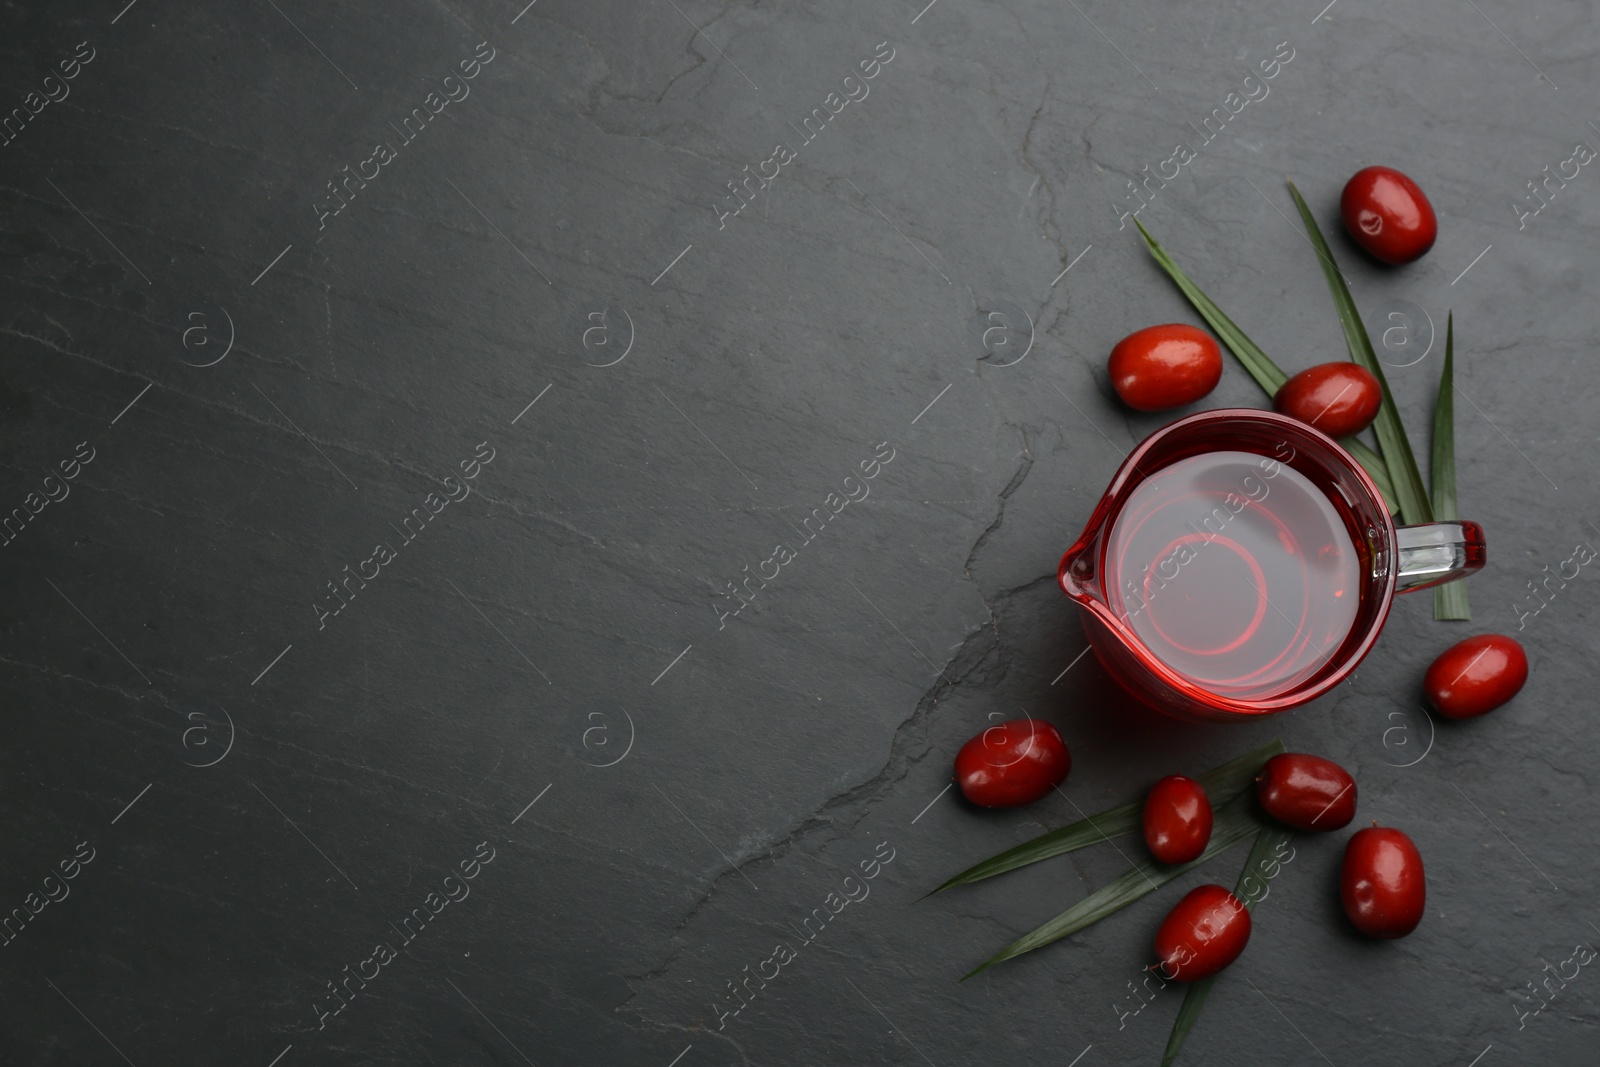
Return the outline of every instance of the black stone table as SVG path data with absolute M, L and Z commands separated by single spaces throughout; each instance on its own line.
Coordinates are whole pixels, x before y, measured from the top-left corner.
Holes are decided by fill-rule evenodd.
M 940 0 L 716 4 L 700 0 L 403 0 L 361 3 L 62 0 L 0 10 L 0 381 L 4 738 L 0 743 L 0 1062 L 32 1065 L 677 1064 L 1117 1064 L 1158 1062 L 1180 996 L 1132 994 L 1164 908 L 1195 883 L 1234 880 L 1242 848 L 1072 938 L 960 984 L 970 966 L 1143 859 L 1135 838 L 924 901 L 923 893 L 971 861 L 1274 739 L 1339 760 L 1361 781 L 1359 818 L 1407 828 L 1428 860 L 1428 915 L 1409 940 L 1369 943 L 1344 922 L 1334 888 L 1344 834 L 1300 840 L 1260 908 L 1248 953 L 1218 982 L 1181 1062 L 1445 1065 L 1591 1062 L 1600 980 L 1582 962 L 1600 937 L 1593 833 L 1595 570 L 1566 564 L 1597 533 L 1596 175 L 1600 31 L 1586 5 L 1477 0 L 1148 3 Z M 1288 370 L 1345 356 L 1327 288 L 1286 189 L 1293 178 L 1330 234 L 1424 459 L 1448 311 L 1455 311 L 1461 511 L 1487 528 L 1492 562 L 1471 581 L 1472 622 L 1433 622 L 1427 595 L 1405 598 L 1355 680 L 1312 706 L 1248 727 L 1181 725 L 1129 705 L 1086 648 L 1053 570 L 1127 449 L 1169 418 L 1125 411 L 1106 383 L 1105 353 L 1135 327 L 1196 317 L 1139 242 L 1134 214 Z M 981 813 L 947 790 L 954 750 L 992 721 L 1029 714 L 1059 725 L 1076 763 L 1062 791 L 1023 811 Z M 1336 231 L 1340 186 L 1370 162 L 1417 177 L 1441 215 L 1437 247 L 1412 267 L 1379 268 Z M 1498 630 L 1526 643 L 1533 679 L 1515 704 L 1471 724 L 1436 723 L 1418 706 L 1424 666 L 1459 637 Z M 1267 398 L 1233 360 L 1205 406 L 1264 406 Z

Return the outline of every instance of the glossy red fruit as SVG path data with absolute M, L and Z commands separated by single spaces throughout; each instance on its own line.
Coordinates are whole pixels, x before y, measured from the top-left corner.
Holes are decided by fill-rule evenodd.
M 1162 922 L 1155 939 L 1155 951 L 1160 959 L 1159 970 L 1164 979 L 1181 982 L 1191 982 L 1210 977 L 1229 965 L 1242 953 L 1251 934 L 1251 914 L 1235 895 L 1221 885 L 1208 884 L 1197 887 L 1180 900 Z
M 1274 409 L 1310 425 L 1335 438 L 1351 436 L 1367 428 L 1377 415 L 1382 401 L 1382 390 L 1377 378 L 1363 367 L 1348 361 L 1336 361 L 1311 367 L 1291 377 L 1278 391 L 1274 398 Z
M 1470 718 L 1485 714 L 1508 702 L 1520 691 L 1528 677 L 1528 662 L 1521 644 L 1508 636 L 1488 634 L 1468 638 L 1450 647 L 1433 662 L 1425 675 L 1424 688 L 1430 702 L 1442 715 L 1454 719 Z
M 1112 385 L 1123 402 L 1136 410 L 1150 412 L 1166 410 L 1191 403 L 1207 395 L 1220 380 L 1223 364 L 1219 346 L 1209 333 L 1188 324 L 1168 324 L 1145 328 L 1128 335 L 1113 348 L 1108 365 Z
M 965 743 L 955 759 L 956 778 L 964 795 L 975 804 L 987 807 L 1010 807 L 1029 803 L 1047 794 L 1067 776 L 1071 765 L 1070 753 L 1054 725 L 1033 719 L 1011 720 L 989 728 Z
M 1388 167 L 1374 166 L 1362 169 L 1349 179 L 1343 191 L 1340 204 L 1342 220 L 1351 237 L 1375 258 L 1392 265 L 1411 263 L 1431 249 L 1437 235 L 1437 220 L 1434 210 L 1419 186 L 1405 174 Z
M 1143 810 L 1143 829 L 1145 840 L 1153 856 L 1163 864 L 1180 864 L 1194 860 L 1203 852 L 1210 839 L 1213 826 L 1213 812 L 1208 796 L 1199 782 L 1181 775 L 1172 775 L 1159 780 L 1147 795 Z
M 1268 760 L 1256 780 L 1258 800 L 1269 815 L 1295 829 L 1308 832 L 1324 832 L 1342 828 L 1351 822 L 1356 811 L 1357 789 L 1352 776 L 1335 762 L 1313 755 L 1285 752 Z
M 1347 843 L 1341 870 L 1341 898 L 1345 911 L 1358 930 L 1373 937 L 1391 939 L 1404 937 L 1414 930 L 1422 918 L 1425 906 L 1425 879 L 1422 859 L 1413 841 L 1399 829 L 1372 827 L 1358 831 Z

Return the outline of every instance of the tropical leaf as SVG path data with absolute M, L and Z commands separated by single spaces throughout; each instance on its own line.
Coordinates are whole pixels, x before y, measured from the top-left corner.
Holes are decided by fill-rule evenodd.
M 1188 985 L 1184 998 L 1174 1022 L 1160 1067 L 1171 1067 L 1177 1060 L 1188 1034 L 1198 1020 L 1207 999 L 1218 976 L 1214 975 Z
M 1214 975 L 1188 986 L 1164 1051 L 1161 1067 L 1169 1067 L 1176 1062 L 1184 1042 L 1198 1019 L 1218 975 Z M 1251 912 L 1258 900 L 1253 901 L 1245 883 L 1251 875 L 1264 869 L 1268 860 L 1275 858 L 1278 850 L 1292 839 L 1293 833 L 1287 827 L 1274 823 L 1261 826 L 1234 890 L 1235 894 Z
M 955 886 L 980 881 L 1046 859 L 1133 832 L 1141 828 L 1143 800 L 1111 809 L 1034 838 L 975 865 L 948 880 L 930 892 L 930 896 Z M 1224 804 L 1246 789 L 1269 758 L 1285 751 L 1282 741 L 1274 740 L 1200 775 L 1198 779 L 1215 807 Z
M 963 977 L 963 981 L 997 964 L 1034 950 L 1085 928 L 1111 915 L 1186 872 L 1208 861 L 1251 835 L 1261 825 L 1254 814 L 1250 795 L 1239 795 L 1216 811 L 1210 843 L 1198 858 L 1188 863 L 1168 866 L 1155 863 L 1141 864 L 1085 898 L 1028 934 L 1008 945 Z
M 1269 396 L 1274 396 L 1289 377 L 1226 315 L 1197 287 L 1136 218 L 1135 223 L 1157 262 L 1171 277 L 1196 310 L 1223 340 L 1246 370 Z
M 1135 223 L 1157 262 L 1171 277 L 1189 301 L 1220 337 L 1245 369 L 1271 399 L 1289 377 L 1227 316 L 1202 292 L 1136 218 Z M 1398 510 L 1388 472 L 1382 458 L 1362 441 L 1353 437 L 1340 442 L 1363 467 L 1378 487 L 1390 512 Z
M 1434 416 L 1430 473 L 1432 493 L 1433 516 L 1436 521 L 1447 521 L 1459 518 L 1457 498 L 1453 406 L 1453 312 L 1448 316 L 1444 362 Z M 1465 621 L 1471 618 L 1467 584 L 1459 580 L 1434 587 L 1434 620 L 1447 621 Z
M 1383 459 L 1389 474 L 1390 485 L 1404 522 L 1411 524 L 1427 523 L 1433 519 L 1429 497 L 1386 379 L 1345 281 L 1311 212 L 1295 185 L 1290 181 L 1289 189 L 1306 227 L 1306 234 L 1316 251 L 1344 331 L 1351 359 L 1373 374 L 1380 384 L 1382 401 L 1374 426 Z

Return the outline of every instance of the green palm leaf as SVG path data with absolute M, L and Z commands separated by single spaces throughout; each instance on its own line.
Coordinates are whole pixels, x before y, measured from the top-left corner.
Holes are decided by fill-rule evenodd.
M 1294 837 L 1292 831 L 1280 824 L 1268 824 L 1261 827 L 1234 890 L 1235 894 L 1251 912 L 1258 900 L 1252 900 L 1244 883 L 1252 873 L 1264 870 L 1269 859 L 1275 858 L 1277 851 Z M 1217 976 L 1217 974 L 1189 985 L 1175 1021 L 1163 1057 L 1161 1067 L 1170 1067 L 1176 1061 L 1189 1032 L 1197 1021 Z
M 1245 368 L 1269 396 L 1274 396 L 1289 377 L 1259 347 L 1194 284 L 1163 249 L 1136 218 L 1135 223 L 1157 262 L 1171 277 L 1196 310 L 1223 340 Z
M 1168 274 L 1197 311 L 1219 336 L 1245 369 L 1271 399 L 1289 378 L 1254 342 L 1199 289 L 1136 218 L 1135 223 L 1157 262 Z M 1390 512 L 1397 510 L 1391 481 L 1382 457 L 1357 438 L 1351 437 L 1340 442 L 1367 472 L 1379 489 Z
M 964 870 L 930 892 L 929 896 L 956 886 L 975 882 L 1116 837 L 1132 833 L 1141 828 L 1143 800 L 1114 808 L 1034 838 Z M 1231 800 L 1247 788 L 1269 758 L 1285 751 L 1282 741 L 1274 740 L 1200 775 L 1198 779 L 1216 807 Z
M 1458 519 L 1453 409 L 1453 312 L 1447 319 L 1447 334 L 1443 367 L 1435 409 L 1432 442 L 1431 469 L 1433 515 L 1436 522 Z M 1471 618 L 1467 585 L 1459 580 L 1434 587 L 1434 620 L 1447 621 L 1465 621 Z
M 1404 522 L 1415 525 L 1433 520 L 1429 497 L 1384 374 L 1342 275 L 1312 213 L 1291 181 L 1289 189 L 1306 227 L 1306 234 L 1316 251 L 1344 331 L 1351 359 L 1373 374 L 1380 384 L 1382 400 L 1374 427 L 1395 499 Z
M 1240 795 L 1216 811 L 1210 843 L 1198 858 L 1185 864 L 1166 866 L 1152 862 L 1134 868 L 986 960 L 963 977 L 963 981 L 997 964 L 1034 950 L 1083 929 L 1120 910 L 1182 874 L 1202 864 L 1250 836 L 1261 825 L 1253 813 L 1251 796 Z

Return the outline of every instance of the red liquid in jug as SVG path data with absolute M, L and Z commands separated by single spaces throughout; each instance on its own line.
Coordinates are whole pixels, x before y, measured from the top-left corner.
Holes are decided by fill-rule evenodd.
M 1158 471 L 1133 489 L 1111 525 L 1106 548 L 1107 594 L 1111 607 L 1156 657 L 1181 674 L 1219 695 L 1261 700 L 1288 691 L 1315 673 L 1338 651 L 1357 614 L 1361 592 L 1361 562 L 1340 507 L 1303 474 L 1266 456 L 1240 451 L 1218 451 L 1182 459 Z

